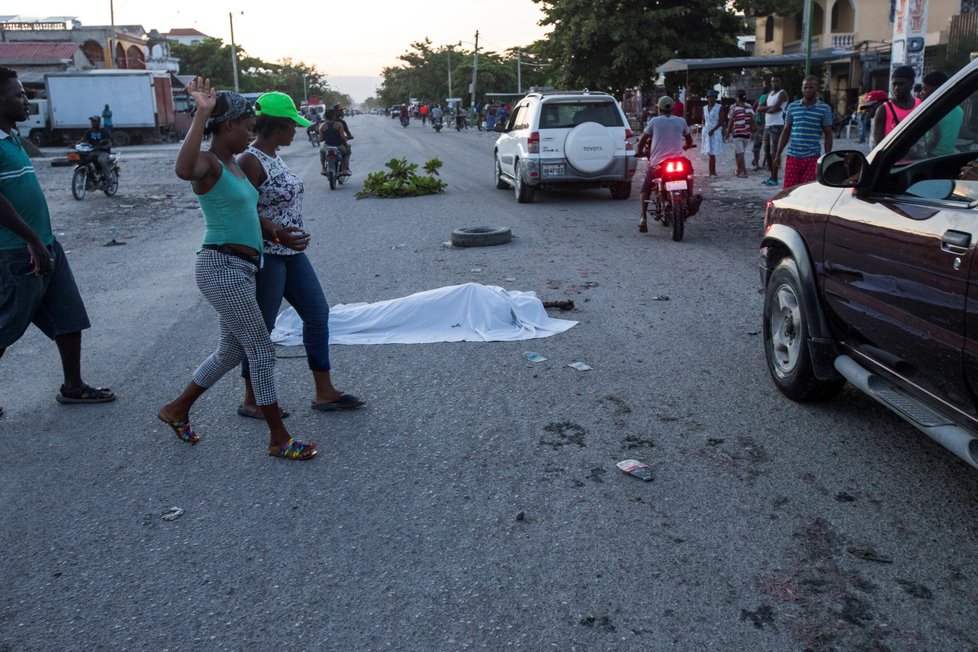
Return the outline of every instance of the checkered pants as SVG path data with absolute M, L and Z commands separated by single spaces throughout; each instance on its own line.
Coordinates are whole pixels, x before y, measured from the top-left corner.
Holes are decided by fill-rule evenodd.
M 256 267 L 247 261 L 215 251 L 204 249 L 198 253 L 195 268 L 195 276 L 198 287 L 220 316 L 220 339 L 218 348 L 193 372 L 192 381 L 202 387 L 210 387 L 229 371 L 237 367 L 247 355 L 251 378 L 258 406 L 277 403 L 274 375 L 275 351 L 256 299 Z

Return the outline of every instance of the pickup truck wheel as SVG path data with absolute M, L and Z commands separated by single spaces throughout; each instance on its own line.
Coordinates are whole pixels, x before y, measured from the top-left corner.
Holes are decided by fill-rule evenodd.
M 39 147 L 43 146 L 46 142 L 46 138 L 44 133 L 41 129 L 36 129 L 30 132 L 29 137 L 30 141 L 35 145 Z
M 504 178 L 503 179 L 500 163 L 497 155 L 494 163 L 494 176 L 495 188 L 500 190 L 507 189 L 508 185 Z
M 779 391 L 790 399 L 800 402 L 814 401 L 826 398 L 838 392 L 844 384 L 842 380 L 821 380 L 814 375 L 808 343 L 807 318 L 802 298 L 802 290 L 796 262 L 789 257 L 781 261 L 770 276 L 765 289 L 763 335 L 765 355 L 770 374 Z
M 112 138 L 112 144 L 120 146 L 128 146 L 130 143 L 130 137 L 128 133 L 124 131 L 113 131 Z

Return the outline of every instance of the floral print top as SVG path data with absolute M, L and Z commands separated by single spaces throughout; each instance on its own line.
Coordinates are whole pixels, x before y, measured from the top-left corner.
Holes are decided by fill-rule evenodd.
M 245 150 L 254 155 L 263 166 L 267 178 L 258 189 L 259 194 L 258 207 L 259 216 L 284 227 L 303 228 L 302 211 L 302 204 L 304 188 L 302 180 L 289 169 L 279 155 L 271 157 L 255 147 L 250 146 Z M 265 254 L 288 256 L 299 252 L 271 241 L 265 240 L 263 250 Z

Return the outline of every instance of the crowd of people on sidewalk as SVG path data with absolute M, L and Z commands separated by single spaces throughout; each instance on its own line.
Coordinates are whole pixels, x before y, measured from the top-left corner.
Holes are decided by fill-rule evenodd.
M 750 102 L 744 89 L 736 90 L 733 104 L 725 108 L 719 100 L 716 89 L 707 91 L 702 109 L 702 125 L 700 131 L 702 154 L 707 160 L 707 176 L 717 177 L 717 158 L 723 156 L 726 143 L 732 143 L 736 178 L 748 178 L 746 152 L 751 151 L 751 169 L 768 173 L 762 183 L 767 186 L 787 188 L 815 180 L 818 157 L 832 149 L 834 140 L 848 127 L 858 128 L 858 144 L 878 143 L 925 98 L 949 78 L 939 70 L 928 74 L 914 88 L 914 69 L 909 66 L 897 66 L 891 74 L 891 94 L 880 90 L 870 91 L 861 96 L 859 103 L 840 118 L 829 104 L 819 98 L 819 78 L 807 75 L 802 82 L 800 99 L 791 101 L 780 74 L 772 74 L 756 102 Z M 951 154 L 964 116 L 959 107 L 944 119 L 939 127 L 929 134 L 928 151 L 935 155 Z M 650 102 L 639 119 L 645 127 L 653 115 Z M 686 118 L 677 101 L 675 115 Z
M 311 460 L 317 453 L 316 442 L 293 438 L 282 422 L 290 414 L 279 407 L 275 379 L 275 350 L 269 336 L 283 299 L 288 300 L 303 319 L 303 341 L 315 387 L 311 409 L 322 412 L 356 409 L 366 404 L 362 399 L 336 389 L 332 382 L 329 354 L 329 306 L 315 271 L 304 252 L 311 240 L 302 223 L 303 181 L 288 169 L 276 150 L 291 144 L 296 128 L 312 124 L 299 114 L 292 99 L 282 92 L 263 93 L 253 105 L 240 94 L 215 90 L 207 79 L 195 78 L 186 89 L 197 105 L 192 124 L 174 163 L 177 177 L 189 181 L 204 215 L 205 233 L 194 264 L 197 287 L 219 315 L 218 347 L 195 369 L 180 395 L 160 408 L 157 415 L 183 443 L 197 444 L 201 438 L 191 425 L 190 411 L 199 397 L 228 372 L 241 366 L 246 390 L 237 414 L 265 421 L 269 431 L 268 455 L 291 460 Z M 52 232 L 47 202 L 15 125 L 28 117 L 29 101 L 15 71 L 0 66 L 0 356 L 22 337 L 32 323 L 57 344 L 65 378 L 56 399 L 63 404 L 102 403 L 116 400 L 114 391 L 85 384 L 81 374 L 81 333 L 91 325 L 63 249 Z M 211 144 L 205 151 L 201 144 L 209 135 Z

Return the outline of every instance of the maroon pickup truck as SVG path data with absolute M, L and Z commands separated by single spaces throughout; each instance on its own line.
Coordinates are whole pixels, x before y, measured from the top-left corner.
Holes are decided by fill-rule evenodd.
M 847 382 L 873 397 L 972 465 L 978 468 L 978 165 L 971 165 L 978 157 L 978 61 L 974 61 L 941 86 L 891 132 L 867 157 L 857 151 L 833 151 L 819 159 L 818 181 L 787 190 L 770 201 L 766 210 L 760 269 L 765 292 L 763 333 L 766 358 L 773 382 L 784 395 L 798 402 L 830 398 Z

